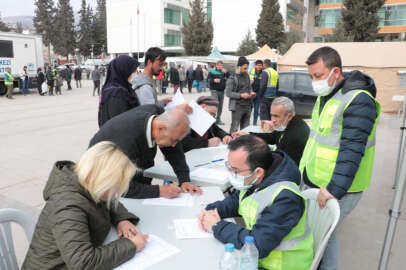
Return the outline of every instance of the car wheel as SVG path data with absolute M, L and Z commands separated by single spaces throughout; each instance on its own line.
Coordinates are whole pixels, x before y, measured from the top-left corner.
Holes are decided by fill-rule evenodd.
M 2 96 L 6 94 L 7 92 L 7 87 L 3 84 L 5 83 L 0 83 L 0 96 Z

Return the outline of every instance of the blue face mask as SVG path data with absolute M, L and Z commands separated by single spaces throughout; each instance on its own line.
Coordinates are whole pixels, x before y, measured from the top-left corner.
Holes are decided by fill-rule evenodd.
M 257 169 L 255 169 L 251 174 L 247 176 L 243 176 L 233 173 L 230 172 L 228 178 L 228 180 L 233 187 L 238 190 L 246 190 L 252 187 L 258 180 L 258 178 L 254 178 L 248 185 L 245 185 L 245 179 L 252 177 L 255 173 Z

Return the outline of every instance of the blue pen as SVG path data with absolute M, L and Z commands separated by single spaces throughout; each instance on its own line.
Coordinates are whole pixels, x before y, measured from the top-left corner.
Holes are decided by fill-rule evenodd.
M 168 184 L 168 185 L 172 183 L 172 182 L 166 179 L 164 179 L 164 184 Z
M 213 162 L 219 162 L 225 160 L 223 159 L 218 159 L 216 160 L 212 160 L 211 162 L 215 163 Z

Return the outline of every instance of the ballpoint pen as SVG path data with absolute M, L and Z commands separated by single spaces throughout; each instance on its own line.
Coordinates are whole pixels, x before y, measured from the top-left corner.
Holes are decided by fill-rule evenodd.
M 223 161 L 225 159 L 216 159 L 218 160 L 213 160 L 209 162 L 204 163 L 195 165 L 194 167 L 198 167 L 208 165 L 212 163 Z

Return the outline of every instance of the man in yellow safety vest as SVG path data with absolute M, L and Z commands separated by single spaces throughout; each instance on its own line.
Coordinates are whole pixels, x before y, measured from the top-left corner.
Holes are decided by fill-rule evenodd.
M 11 73 L 11 69 L 8 67 L 7 66 L 6 71 L 4 74 L 4 83 L 7 88 L 7 92 L 6 97 L 9 99 L 14 99 L 12 95 L 13 95 L 13 81 L 14 81 L 13 77 Z
M 369 189 L 374 159 L 376 129 L 381 109 L 379 103 L 375 100 L 376 94 L 376 88 L 373 80 L 359 71 L 353 71 L 343 76 L 341 59 L 337 51 L 330 47 L 322 47 L 313 52 L 306 61 L 314 90 L 318 96 L 312 115 L 311 131 L 300 162 L 300 168 L 305 186 L 320 188 L 318 196 L 318 202 L 321 208 L 325 207 L 327 200 L 334 198 L 338 200 L 341 209 L 340 221 L 354 209 L 361 197 L 364 190 Z M 333 270 L 338 269 L 338 244 L 334 231 L 325 251 L 319 270 Z

